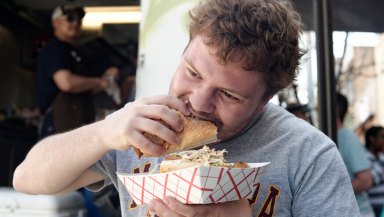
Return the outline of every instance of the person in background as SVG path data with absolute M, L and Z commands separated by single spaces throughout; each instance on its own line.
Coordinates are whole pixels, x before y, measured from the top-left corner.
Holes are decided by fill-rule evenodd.
M 381 126 L 371 126 L 365 133 L 365 143 L 368 150 L 368 158 L 371 162 L 372 166 L 372 171 L 373 185 L 368 191 L 369 199 L 375 213 L 376 217 L 379 217 L 382 212 L 384 203 L 384 128 Z
M 119 191 L 122 216 L 145 216 L 149 213 L 154 213 L 158 216 L 176 217 L 187 216 L 214 216 L 227 217 L 274 216 L 295 217 L 314 216 L 355 217 L 360 216 L 349 177 L 335 143 L 325 135 L 305 121 L 300 121 L 284 109 L 268 102 L 278 91 L 290 85 L 297 75 L 297 69 L 303 53 L 299 46 L 299 42 L 302 25 L 300 17 L 289 1 L 273 0 L 204 0 L 191 11 L 189 28 L 190 38 L 171 82 L 169 94 L 143 97 L 129 103 L 103 120 L 68 132 L 51 136 L 39 142 L 16 169 L 13 181 L 16 190 L 31 194 L 60 194 L 85 186 L 96 191 L 112 183 Z M 184 205 L 173 197 L 151 200 L 148 205 L 139 205 L 134 202 L 116 173 L 144 173 L 156 168 L 163 157 L 136 157 L 132 146 L 153 156 L 162 156 L 165 152 L 164 148 L 151 142 L 143 133 L 150 133 L 173 145 L 179 145 L 178 132 L 183 131 L 183 121 L 175 110 L 179 111 L 185 115 L 211 121 L 217 125 L 220 142 L 211 146 L 218 150 L 227 149 L 227 162 L 271 162 L 262 177 L 257 189 L 249 198 L 223 203 L 200 205 Z
M 112 77 L 114 80 L 118 75 L 118 69 L 115 67 L 108 68 L 101 77 L 88 76 L 82 64 L 82 59 L 76 52 L 73 46 L 74 42 L 81 32 L 82 19 L 86 13 L 82 7 L 76 7 L 72 5 L 62 5 L 54 9 L 52 16 L 52 24 L 54 32 L 54 36 L 43 48 L 38 57 L 36 86 L 37 90 L 37 101 L 40 112 L 44 115 L 42 126 L 39 132 L 39 137 L 42 138 L 54 133 L 64 132 L 94 121 L 95 115 L 92 92 L 108 89 L 109 82 L 107 78 Z
M 374 126 L 375 120 L 375 114 L 370 114 L 366 119 L 355 128 L 354 132 L 359 138 L 362 143 L 365 143 L 365 133 L 370 127 Z
M 351 131 L 344 127 L 343 123 L 348 110 L 349 103 L 346 97 L 340 93 L 336 93 L 336 101 L 337 117 L 336 121 L 337 127 L 337 143 L 342 157 L 349 174 L 352 184 L 355 195 L 359 208 L 360 212 L 363 217 L 373 217 L 374 215 L 366 190 L 372 186 L 372 182 L 371 165 L 367 157 L 365 148 L 360 142 L 357 136 Z
M 285 109 L 297 117 L 302 119 L 306 121 L 311 124 L 313 124 L 312 121 L 311 115 L 310 113 L 310 109 L 307 104 L 294 103 L 292 104 L 288 104 Z

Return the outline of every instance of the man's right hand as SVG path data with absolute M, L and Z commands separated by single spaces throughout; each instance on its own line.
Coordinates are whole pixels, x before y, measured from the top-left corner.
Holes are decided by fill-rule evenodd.
M 109 151 L 113 149 L 124 150 L 129 149 L 132 145 L 154 156 L 162 155 L 164 152 L 163 148 L 153 143 L 142 135 L 144 131 L 155 135 L 172 144 L 178 143 L 176 133 L 183 129 L 183 124 L 179 117 L 173 109 L 178 110 L 186 115 L 190 115 L 184 102 L 173 96 L 166 95 L 164 96 L 150 97 L 142 98 L 132 103 L 128 104 L 123 108 L 101 121 L 97 122 L 63 133 L 50 136 L 40 141 L 31 149 L 26 158 L 16 169 L 13 182 L 15 189 L 26 193 L 35 194 L 60 194 L 72 191 L 104 179 L 104 176 L 89 169 L 93 165 Z M 162 124 L 163 121 L 166 125 Z
M 165 153 L 164 148 L 152 142 L 142 134 L 144 131 L 157 136 L 171 144 L 179 144 L 177 133 L 183 131 L 183 122 L 179 115 L 173 110 L 177 110 L 188 116 L 189 112 L 184 102 L 174 96 L 168 95 L 161 95 L 163 96 L 147 97 L 141 98 L 133 102 L 126 105 L 121 109 L 110 115 L 103 121 L 102 125 L 101 134 L 104 139 L 104 143 L 109 149 L 126 150 L 133 146 L 153 156 L 159 156 Z
M 119 69 L 116 67 L 110 67 L 106 69 L 103 74 L 104 77 L 112 77 L 113 79 L 117 79 L 119 75 Z

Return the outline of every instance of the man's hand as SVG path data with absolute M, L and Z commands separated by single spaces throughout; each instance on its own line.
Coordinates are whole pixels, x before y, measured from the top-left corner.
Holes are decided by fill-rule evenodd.
M 164 217 L 208 217 L 231 217 L 235 216 L 242 217 L 252 217 L 252 212 L 248 200 L 244 199 L 236 201 L 228 202 L 224 203 L 201 205 L 186 205 L 181 203 L 175 199 L 171 197 L 166 197 L 163 201 L 156 199 L 150 201 L 149 207 L 149 211 L 159 216 Z
M 165 153 L 164 148 L 152 142 L 142 134 L 144 131 L 157 136 L 165 141 L 175 145 L 179 143 L 177 133 L 183 131 L 183 122 L 181 118 L 173 109 L 180 111 L 185 115 L 189 115 L 189 112 L 184 102 L 174 96 L 168 95 L 162 95 L 164 96 L 144 97 L 126 105 L 121 109 L 108 116 L 102 123 L 103 128 L 101 132 L 99 132 L 104 141 L 103 142 L 109 149 L 126 150 L 133 146 L 145 152 L 154 156 L 159 156 Z
M 116 67 L 110 67 L 106 69 L 103 74 L 104 77 L 112 77 L 113 79 L 117 79 L 119 75 L 119 69 Z
M 97 93 L 103 90 L 107 90 L 111 85 L 111 84 L 115 83 L 118 78 L 120 73 L 118 68 L 116 67 L 110 67 L 106 69 L 103 74 L 100 78 L 99 83 L 94 89 L 93 91 Z

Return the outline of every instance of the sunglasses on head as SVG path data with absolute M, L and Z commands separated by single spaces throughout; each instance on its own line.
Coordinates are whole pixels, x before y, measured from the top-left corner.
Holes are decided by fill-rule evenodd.
M 66 15 L 66 19 L 68 22 L 72 22 L 76 21 L 81 22 L 82 21 L 82 17 L 81 19 L 78 15 L 70 14 L 68 15 Z

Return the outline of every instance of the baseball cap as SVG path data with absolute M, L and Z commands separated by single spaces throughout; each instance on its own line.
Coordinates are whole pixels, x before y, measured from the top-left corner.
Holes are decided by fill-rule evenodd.
M 82 18 L 85 16 L 85 12 L 83 8 L 84 7 L 80 7 L 71 5 L 61 5 L 57 7 L 53 10 L 52 17 L 52 21 L 62 16 L 67 15 L 76 15 L 80 18 Z

